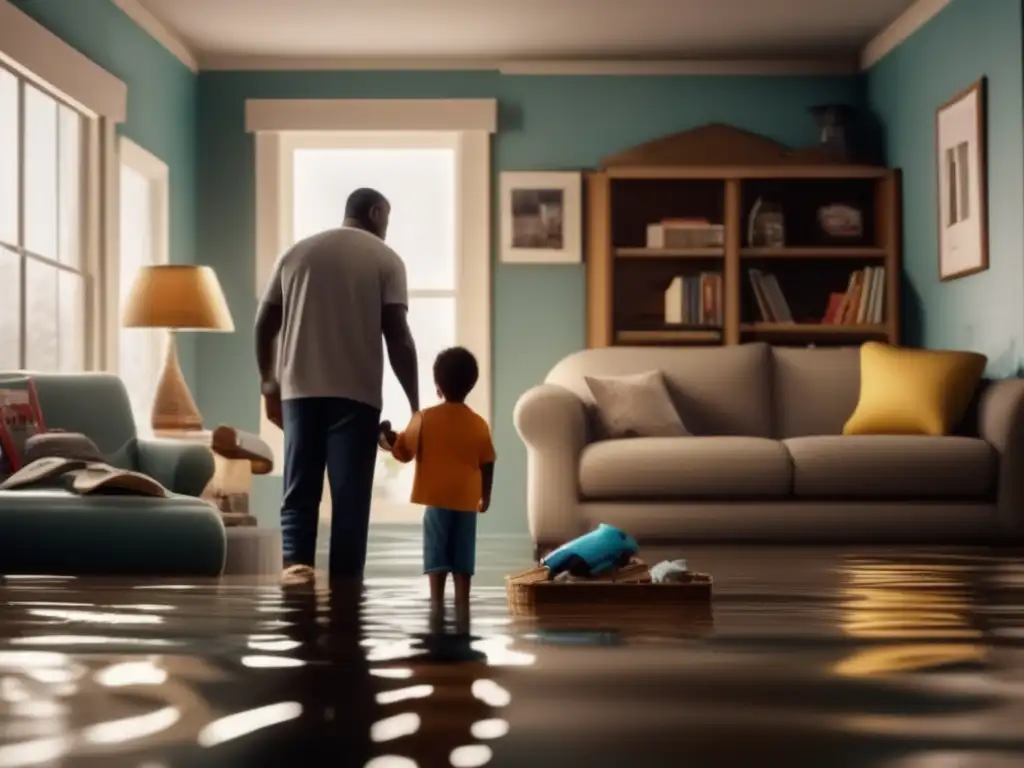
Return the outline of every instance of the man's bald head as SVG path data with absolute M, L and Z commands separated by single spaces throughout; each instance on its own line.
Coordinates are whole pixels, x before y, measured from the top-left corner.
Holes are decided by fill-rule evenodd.
M 352 192 L 346 201 L 345 214 L 345 225 L 364 229 L 378 236 L 383 240 L 386 235 L 390 211 L 390 205 L 387 199 L 378 191 L 371 188 L 359 188 Z

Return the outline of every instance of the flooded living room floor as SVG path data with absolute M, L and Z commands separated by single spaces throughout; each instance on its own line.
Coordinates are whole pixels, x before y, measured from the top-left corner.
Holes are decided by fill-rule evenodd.
M 712 610 L 630 615 L 594 608 L 588 614 L 542 621 L 509 618 L 502 577 L 528 565 L 529 543 L 518 537 L 481 537 L 470 623 L 429 614 L 420 566 L 420 541 L 413 530 L 375 528 L 365 586 L 341 584 L 294 591 L 264 582 L 140 583 L 38 576 L 5 579 L 0 596 L 0 766 L 124 766 L 131 768 L 310 766 L 368 768 L 630 766 L 660 767 L 783 766 L 890 768 L 998 768 L 1024 765 L 1024 566 L 1018 552 L 921 549 L 867 550 L 694 547 L 642 551 L 647 562 L 679 555 L 716 578 Z

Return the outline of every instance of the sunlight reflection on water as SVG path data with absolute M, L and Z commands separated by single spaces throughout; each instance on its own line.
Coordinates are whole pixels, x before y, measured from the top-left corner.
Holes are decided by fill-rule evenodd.
M 98 758 L 131 768 L 339 765 L 357 768 L 565 766 L 565 756 L 592 766 L 773 764 L 869 768 L 1003 768 L 1002 754 L 1024 749 L 1024 580 L 1017 565 L 999 559 L 905 553 L 850 557 L 810 552 L 725 551 L 686 553 L 689 560 L 716 575 L 715 610 L 610 615 L 598 606 L 552 618 L 508 616 L 501 576 L 518 568 L 498 553 L 482 570 L 469 617 L 431 614 L 411 557 L 386 557 L 386 574 L 371 573 L 362 590 L 350 585 L 286 591 L 272 585 L 127 583 L 38 577 L 7 580 L 0 598 L 0 766 L 94 766 Z

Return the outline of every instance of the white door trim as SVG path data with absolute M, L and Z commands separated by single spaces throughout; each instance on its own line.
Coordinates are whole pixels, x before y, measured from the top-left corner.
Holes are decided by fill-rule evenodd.
M 493 99 L 248 99 L 245 105 L 246 130 L 250 132 L 280 131 L 480 131 L 494 134 L 497 129 L 497 101 Z

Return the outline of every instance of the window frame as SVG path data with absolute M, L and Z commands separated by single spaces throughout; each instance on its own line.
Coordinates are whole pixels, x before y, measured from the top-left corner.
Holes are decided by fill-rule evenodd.
M 82 115 L 81 138 L 83 150 L 80 178 L 83 190 L 79 211 L 83 219 L 81 251 L 82 267 L 87 276 L 84 288 L 85 320 L 87 327 L 85 338 L 85 366 L 87 370 L 104 370 L 110 357 L 107 342 L 109 261 L 116 258 L 118 224 L 117 215 L 116 142 L 117 126 L 125 121 L 127 112 L 127 85 L 9 2 L 0 2 L 0 65 Z
M 93 214 L 90 196 L 92 182 L 99 174 L 99 166 L 94 148 L 98 134 L 98 119 L 56 89 L 21 67 L 16 67 L 0 55 L 0 70 L 13 76 L 17 85 L 17 112 L 16 145 L 18 159 L 17 182 L 18 207 L 16 243 L 2 242 L 2 246 L 19 258 L 19 292 L 20 310 L 19 333 L 19 369 L 27 369 L 26 347 L 27 337 L 27 265 L 30 260 L 61 272 L 67 272 L 78 276 L 82 279 L 84 333 L 82 338 L 84 367 L 87 371 L 99 367 L 103 358 L 98 309 L 102 302 L 102 292 L 99 288 L 103 262 L 94 243 L 98 222 Z M 56 172 L 58 180 L 57 207 L 55 222 L 59 250 L 61 224 L 59 183 L 61 163 L 60 107 L 68 108 L 79 118 L 78 152 L 79 156 L 78 181 L 78 267 L 74 268 L 64 263 L 59 252 L 54 256 L 47 256 L 26 247 L 26 92 L 31 87 L 52 99 L 56 105 Z

